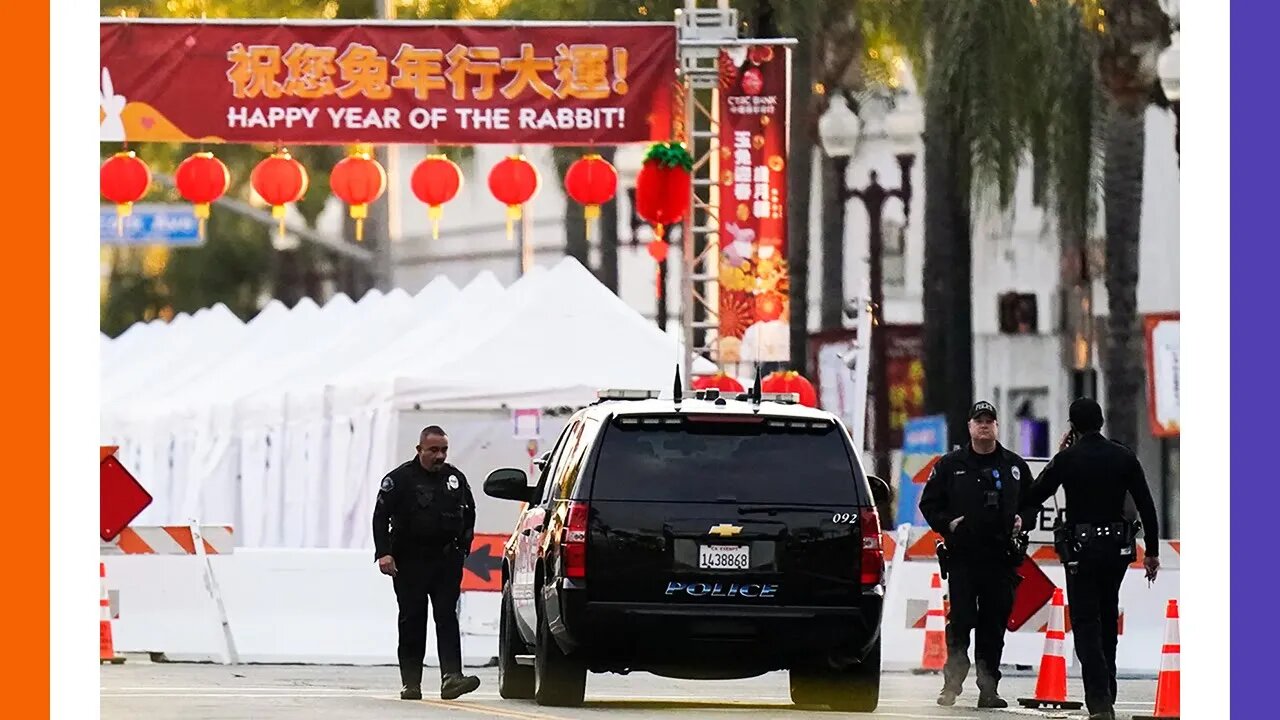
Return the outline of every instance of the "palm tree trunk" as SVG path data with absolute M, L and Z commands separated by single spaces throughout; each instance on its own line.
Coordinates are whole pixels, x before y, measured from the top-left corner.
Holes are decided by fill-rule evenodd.
M 973 356 L 970 203 L 966 154 L 960 141 L 961 129 L 944 105 L 934 104 L 926 107 L 925 156 L 925 233 L 923 275 L 923 327 L 926 411 L 932 414 L 944 414 L 947 418 L 950 444 L 963 444 L 967 438 L 966 419 L 973 395 Z
M 1145 119 L 1143 111 L 1129 112 L 1114 103 L 1110 109 L 1106 130 L 1106 156 L 1104 168 L 1104 191 L 1106 235 L 1106 267 L 1105 280 L 1108 296 L 1108 340 L 1102 360 L 1106 379 L 1106 409 L 1108 436 L 1135 448 L 1139 435 L 1139 410 L 1144 375 L 1142 337 L 1137 302 L 1137 288 L 1139 277 L 1139 253 L 1145 148 Z
M 590 270 L 589 257 L 589 245 L 586 233 L 584 206 L 566 196 L 564 227 L 565 231 L 565 254 L 577 260 Z M 575 148 L 553 148 L 553 156 L 560 187 L 563 188 L 564 178 L 570 166 L 579 156 Z
M 598 276 L 601 282 L 616 294 L 618 289 L 618 205 L 616 200 L 601 205 L 600 226 L 600 265 Z M 616 153 L 616 148 L 612 146 L 600 148 L 599 152 L 604 160 L 612 164 Z

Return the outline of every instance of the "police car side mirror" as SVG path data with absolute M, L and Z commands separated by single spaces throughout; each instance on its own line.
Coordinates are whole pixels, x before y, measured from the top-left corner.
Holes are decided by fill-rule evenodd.
M 894 494 L 892 488 L 886 481 L 879 477 L 874 475 L 868 475 L 868 480 L 871 490 L 874 503 L 879 507 L 887 507 L 892 502 Z
M 533 490 L 528 486 L 528 477 L 524 470 L 516 468 L 501 468 L 493 471 L 486 477 L 483 486 L 485 494 L 495 498 L 524 502 L 529 501 Z
M 550 459 L 551 451 L 547 451 L 541 455 L 541 456 L 534 460 L 534 464 L 539 471 L 540 472 L 544 470 Z

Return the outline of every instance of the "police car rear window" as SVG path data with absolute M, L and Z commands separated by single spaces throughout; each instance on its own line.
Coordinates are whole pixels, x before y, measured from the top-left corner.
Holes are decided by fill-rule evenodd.
M 593 500 L 627 500 L 673 502 L 734 502 L 742 504 L 859 504 L 861 478 L 852 462 L 840 428 L 828 422 L 757 418 L 717 421 L 712 419 L 646 418 L 622 417 L 614 420 L 603 434 L 590 492 Z

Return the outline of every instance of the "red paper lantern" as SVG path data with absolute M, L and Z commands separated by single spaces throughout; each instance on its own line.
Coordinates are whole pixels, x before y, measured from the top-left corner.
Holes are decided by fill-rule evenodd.
M 636 181 L 636 211 L 641 217 L 654 226 L 657 237 L 662 238 L 664 226 L 680 222 L 687 212 L 691 198 L 691 183 L 692 159 L 682 143 L 659 143 L 650 147 Z
M 762 392 L 773 393 L 798 393 L 800 404 L 810 407 L 817 407 L 817 398 L 816 391 L 811 382 L 795 371 L 775 371 L 762 380 L 761 387 Z
M 368 148 L 359 148 L 350 155 L 337 163 L 330 174 L 330 184 L 333 194 L 348 204 L 350 216 L 356 220 L 356 238 L 359 243 L 363 238 L 362 228 L 363 219 L 367 217 L 368 205 L 378 199 L 386 191 L 387 179 L 385 169 L 372 157 Z
M 513 222 L 521 218 L 521 206 L 535 195 L 540 185 L 540 178 L 536 169 L 521 155 L 512 155 L 503 159 L 491 169 L 488 179 L 488 186 L 494 197 L 507 206 L 507 235 L 511 239 L 513 228 Z
M 250 179 L 253 188 L 261 198 L 271 206 L 273 216 L 279 220 L 280 234 L 284 235 L 284 221 L 287 205 L 301 199 L 309 186 L 309 177 L 304 166 L 293 158 L 287 150 L 282 149 L 265 158 L 253 169 Z
M 745 391 L 742 385 L 734 378 L 722 372 L 719 372 L 713 375 L 699 376 L 695 377 L 692 386 L 694 390 L 717 389 L 723 394 L 727 395 L 741 393 Z
M 598 154 L 588 154 L 577 160 L 568 168 L 564 180 L 566 192 L 572 199 L 585 206 L 584 215 L 587 225 L 588 237 L 590 232 L 590 222 L 600 216 L 600 205 L 613 200 L 617 187 L 617 173 L 615 168 Z
M 210 152 L 197 152 L 188 157 L 180 164 L 175 173 L 175 182 L 182 197 L 193 204 L 195 216 L 199 219 L 199 235 L 203 239 L 206 219 L 210 216 L 210 204 L 222 196 L 228 188 L 230 180 L 228 167 Z
M 104 162 L 100 169 L 100 183 L 102 195 L 117 206 L 117 233 L 123 235 L 123 218 L 131 214 L 132 204 L 144 197 L 151 183 L 151 176 L 148 166 L 132 151 L 123 151 L 115 154 Z
M 432 223 L 433 239 L 438 239 L 438 230 L 439 220 L 442 215 L 442 205 L 452 200 L 461 189 L 463 178 L 459 166 L 444 155 L 430 155 L 416 166 L 411 177 L 411 188 L 416 197 L 422 202 L 428 205 L 428 213 Z

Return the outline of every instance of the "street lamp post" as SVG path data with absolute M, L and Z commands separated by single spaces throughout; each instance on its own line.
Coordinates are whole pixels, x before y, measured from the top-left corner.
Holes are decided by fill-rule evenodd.
M 885 133 L 895 145 L 895 155 L 900 173 L 899 187 L 890 189 L 882 186 L 875 171 L 870 172 L 870 183 L 861 189 L 847 186 L 846 170 L 861 128 L 861 123 L 841 96 L 836 95 L 819 123 L 820 140 L 827 155 L 831 157 L 836 169 L 837 195 L 839 201 L 838 244 L 842 251 L 845 223 L 845 206 L 850 199 L 859 198 L 867 211 L 869 226 L 869 278 L 873 326 L 871 341 L 870 375 L 874 402 L 873 433 L 873 455 L 877 472 L 888 473 L 890 468 L 888 443 L 889 425 L 888 391 L 883 286 L 883 211 L 886 201 L 896 197 L 903 203 L 904 216 L 909 222 L 912 193 L 911 173 L 915 160 L 914 143 L 923 130 L 923 116 L 913 95 L 901 95 L 884 121 Z M 836 263 L 824 255 L 824 292 L 838 292 L 843 305 L 843 252 Z

